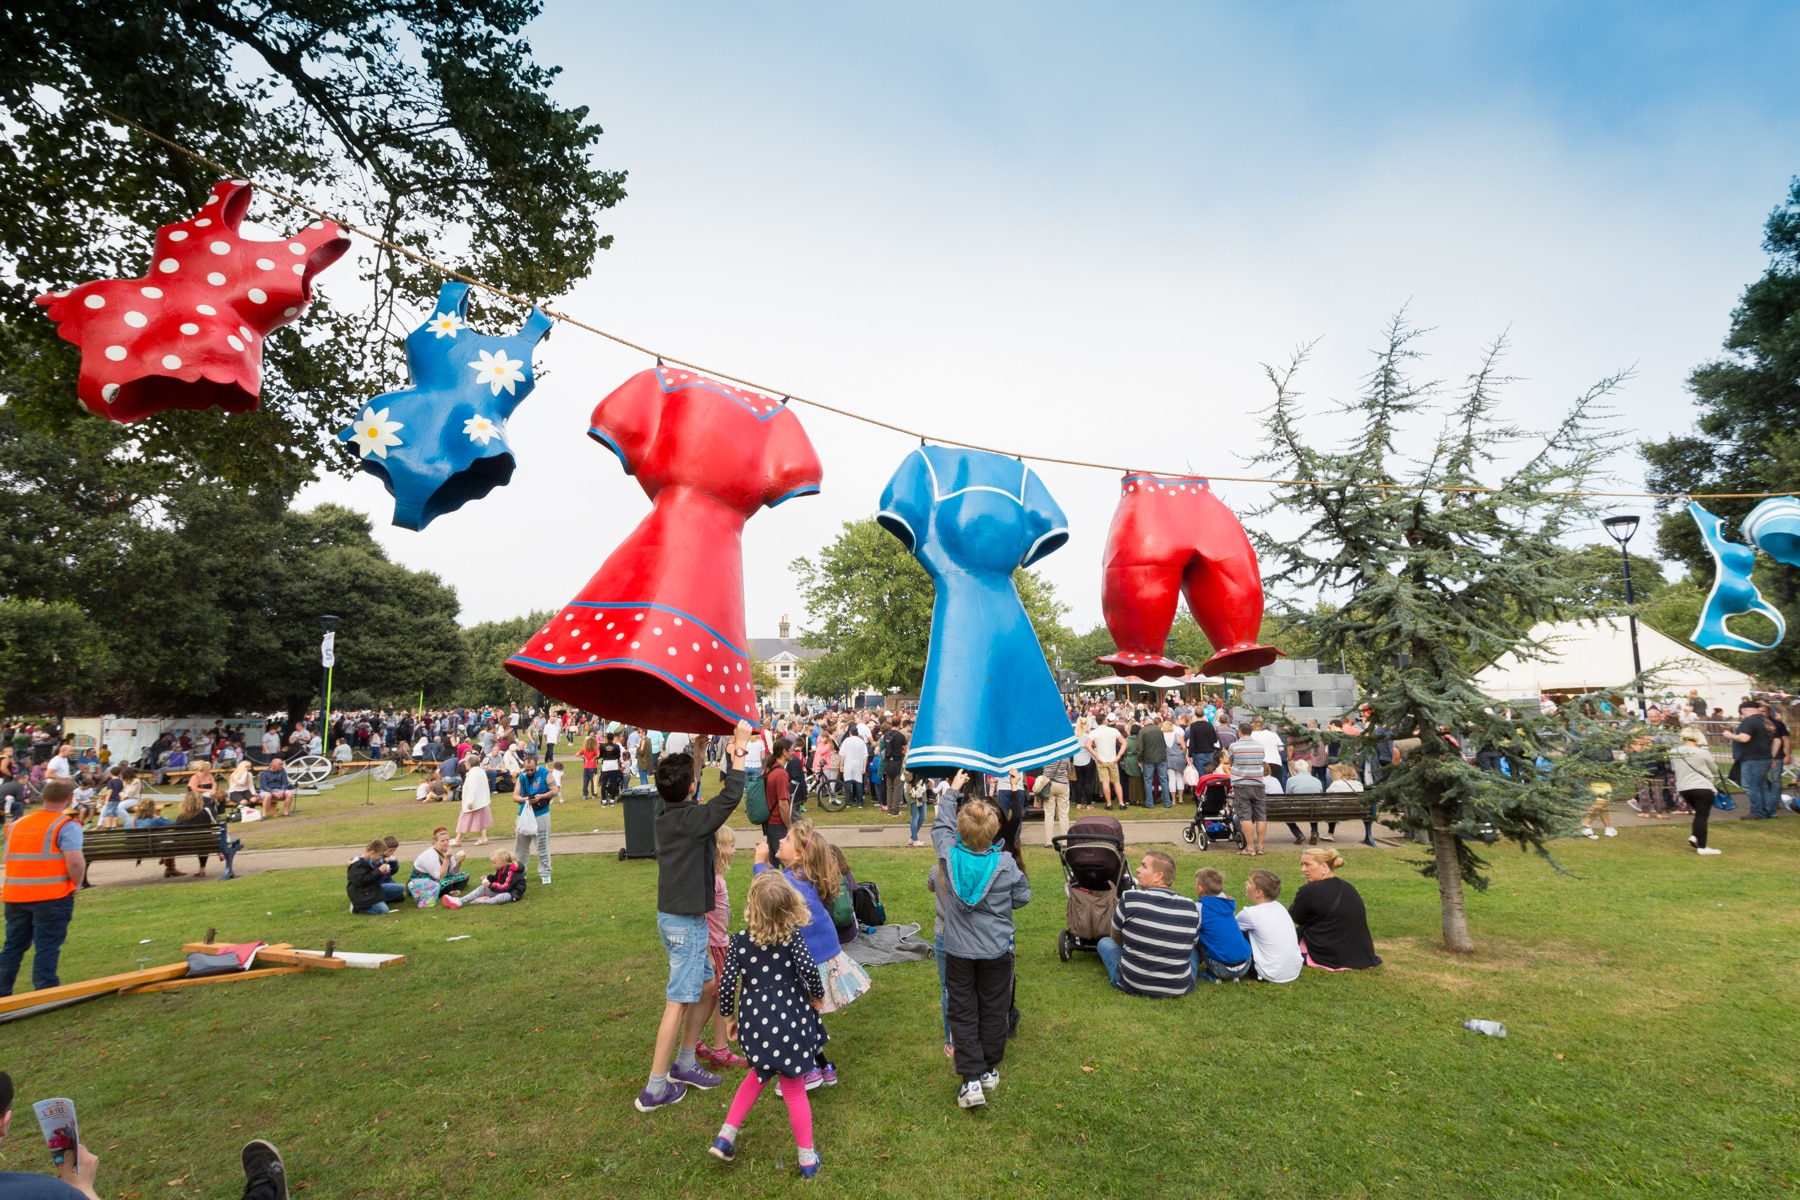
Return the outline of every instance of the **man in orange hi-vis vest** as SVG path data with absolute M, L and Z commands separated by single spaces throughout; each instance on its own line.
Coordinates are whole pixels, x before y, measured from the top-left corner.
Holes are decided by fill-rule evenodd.
M 73 913 L 75 896 L 84 875 L 86 861 L 82 852 L 82 826 L 66 815 L 74 792 L 72 781 L 60 777 L 44 784 L 41 810 L 15 821 L 7 835 L 0 899 L 4 901 L 5 941 L 0 951 L 0 996 L 10 996 L 27 948 L 34 948 L 32 980 L 36 990 L 58 986 L 57 966 Z

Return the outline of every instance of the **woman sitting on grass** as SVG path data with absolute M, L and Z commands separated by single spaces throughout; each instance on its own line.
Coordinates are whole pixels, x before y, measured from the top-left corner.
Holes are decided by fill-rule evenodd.
M 1298 932 L 1300 950 L 1306 965 L 1329 970 L 1365 969 L 1382 964 L 1375 952 L 1363 901 L 1354 887 L 1334 874 L 1346 861 L 1332 848 L 1310 848 L 1302 853 L 1301 866 L 1306 882 L 1296 892 L 1287 910 Z
M 454 910 L 466 904 L 496 905 L 510 903 L 524 898 L 526 882 L 522 865 L 515 860 L 511 851 L 502 848 L 495 851 L 492 856 L 494 871 L 484 878 L 483 882 L 465 897 L 445 895 L 442 901 L 444 906 Z
M 427 908 L 440 896 L 452 894 L 466 887 L 469 877 L 462 867 L 465 855 L 462 851 L 451 851 L 449 830 L 439 826 L 433 833 L 432 844 L 416 858 L 406 888 L 421 908 Z

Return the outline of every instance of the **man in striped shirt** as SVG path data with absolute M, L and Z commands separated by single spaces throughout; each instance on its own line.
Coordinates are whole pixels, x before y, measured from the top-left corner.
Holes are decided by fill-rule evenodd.
M 1171 890 L 1175 864 L 1170 854 L 1151 849 L 1144 854 L 1136 876 L 1139 887 L 1125 892 L 1114 912 L 1111 937 L 1102 938 L 1097 949 L 1113 986 L 1131 994 L 1150 996 L 1179 996 L 1194 991 L 1193 952 L 1199 933 L 1199 911 L 1194 901 Z
M 1249 721 L 1239 724 L 1239 737 L 1226 749 L 1233 785 L 1232 800 L 1234 812 L 1245 837 L 1245 847 L 1240 853 L 1246 855 L 1259 855 L 1263 853 L 1267 824 L 1267 797 L 1265 779 L 1266 749 L 1258 740 L 1250 736 L 1253 730 Z

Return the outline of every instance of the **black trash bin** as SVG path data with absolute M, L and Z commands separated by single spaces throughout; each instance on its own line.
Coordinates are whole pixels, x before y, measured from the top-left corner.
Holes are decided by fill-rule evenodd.
M 657 851 L 654 821 L 662 799 L 653 786 L 638 786 L 625 789 L 621 796 L 625 834 L 625 845 L 619 852 L 619 859 L 638 858 L 656 858 Z

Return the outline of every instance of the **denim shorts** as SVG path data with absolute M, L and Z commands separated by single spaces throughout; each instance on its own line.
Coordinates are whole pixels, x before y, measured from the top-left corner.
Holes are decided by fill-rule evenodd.
M 710 955 L 708 921 L 705 915 L 677 915 L 657 912 L 658 930 L 669 958 L 670 974 L 665 996 L 667 1001 L 675 1003 L 695 1003 L 701 1000 L 705 984 L 715 977 Z

